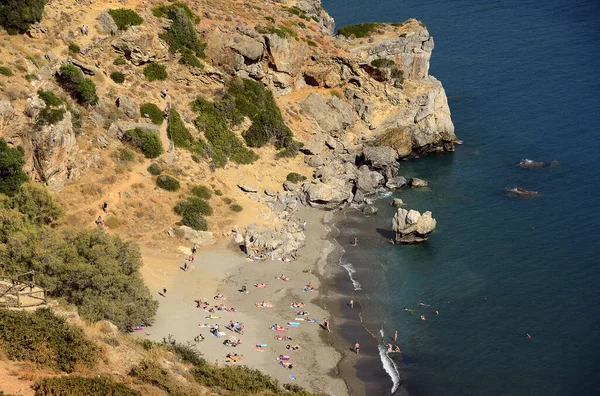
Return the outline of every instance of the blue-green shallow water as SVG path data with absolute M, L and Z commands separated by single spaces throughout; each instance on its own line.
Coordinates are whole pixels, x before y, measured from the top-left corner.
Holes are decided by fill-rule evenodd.
M 403 381 L 402 389 L 416 395 L 591 395 L 600 393 L 600 299 L 598 289 L 600 282 L 600 197 L 599 154 L 600 112 L 600 2 L 591 1 L 393 1 L 323 0 L 323 4 L 339 26 L 366 21 L 402 21 L 412 16 L 424 21 L 436 41 L 429 72 L 441 80 L 447 92 L 458 137 L 465 142 L 453 153 L 444 153 L 401 164 L 401 175 L 422 177 L 430 182 L 430 189 L 396 192 L 412 209 L 432 211 L 439 225 L 428 242 L 418 246 L 391 246 L 386 239 L 394 211 L 387 197 L 377 202 L 381 212 L 370 218 L 352 212 L 339 226 L 341 233 L 339 240 L 347 250 L 342 262 L 351 264 L 357 272 L 353 276 L 362 285 L 363 321 L 375 334 L 382 325 L 387 338 L 397 329 L 403 353 L 397 362 Z M 524 170 L 515 166 L 523 158 L 545 161 L 558 160 L 561 165 L 552 169 Z M 539 191 L 541 196 L 531 199 L 506 198 L 502 189 L 516 186 Z M 358 234 L 360 245 L 353 249 L 348 243 Z M 403 306 L 416 309 L 413 317 L 402 310 Z M 431 305 L 430 309 L 416 307 L 419 300 Z M 419 314 L 426 314 L 427 321 L 419 320 Z

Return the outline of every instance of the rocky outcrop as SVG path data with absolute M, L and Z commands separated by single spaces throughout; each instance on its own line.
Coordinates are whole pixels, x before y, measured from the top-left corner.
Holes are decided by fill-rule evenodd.
M 335 25 L 334 19 L 322 8 L 321 4 L 321 0 L 301 0 L 296 2 L 295 6 L 303 11 L 310 17 L 314 17 L 326 33 L 332 35 L 334 31 Z
M 125 132 L 132 129 L 139 128 L 149 130 L 156 133 L 159 133 L 159 126 L 151 123 L 122 122 L 117 122 L 112 124 L 111 124 L 106 134 L 109 137 L 116 137 L 122 139 Z
M 422 179 L 421 179 L 414 177 L 412 179 L 411 177 L 409 184 L 411 188 L 423 188 L 428 187 L 428 182 Z
M 201 245 L 213 245 L 216 241 L 212 232 L 206 231 L 199 231 L 187 226 L 179 226 L 174 229 L 174 234 L 178 236 L 186 239 L 196 244 Z
M 164 61 L 168 59 L 168 49 L 164 42 L 155 34 L 151 31 L 145 30 L 140 26 L 134 26 L 122 33 L 112 41 L 112 46 L 115 51 L 131 61 L 134 65 L 139 66 L 151 62 Z
M 248 257 L 255 258 L 273 259 L 280 258 L 285 256 L 290 257 L 291 254 L 306 244 L 306 237 L 299 224 L 295 222 L 287 221 L 280 230 L 269 228 L 260 231 L 256 223 L 252 223 L 246 227 L 245 233 L 235 226 L 232 231 L 234 241 L 242 246 Z
M 352 185 L 346 181 L 341 179 L 336 178 L 325 182 L 319 181 L 315 181 L 303 184 L 301 198 L 302 202 L 316 208 L 331 210 L 340 208 L 351 202 L 353 198 Z
M 107 9 L 101 13 L 98 18 L 99 24 L 102 30 L 105 34 L 113 35 L 117 33 L 118 29 L 118 28 L 112 17 L 109 13 Z
M 314 120 L 319 128 L 324 132 L 328 134 L 342 131 L 348 128 L 352 128 L 355 123 L 355 116 L 352 107 L 346 102 L 335 96 L 327 98 L 322 95 L 316 93 L 312 93 L 304 100 L 300 104 L 300 105 L 306 116 Z
M 138 119 L 140 115 L 138 110 L 138 106 L 135 100 L 126 95 L 122 95 L 117 98 L 116 103 L 117 107 L 130 119 Z
M 415 210 L 406 210 L 399 207 L 392 221 L 393 230 L 396 232 L 396 242 L 406 244 L 420 243 L 427 240 L 436 227 L 436 220 L 432 217 L 432 213 L 427 211 L 422 214 Z
M 393 198 L 393 199 L 390 204 L 391 206 L 396 207 L 404 206 L 405 204 L 402 199 L 398 198 Z

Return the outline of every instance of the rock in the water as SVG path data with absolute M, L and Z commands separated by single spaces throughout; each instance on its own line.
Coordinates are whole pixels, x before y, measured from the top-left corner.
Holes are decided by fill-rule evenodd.
M 529 159 L 525 159 L 521 161 L 517 166 L 523 168 L 539 168 L 544 167 L 545 163 L 540 161 L 534 161 Z
M 397 176 L 392 178 L 387 181 L 385 186 L 390 189 L 399 189 L 404 187 L 407 185 L 407 181 L 405 177 L 401 176 Z
M 238 184 L 238 186 L 242 191 L 251 193 L 255 193 L 259 191 L 259 188 L 256 186 L 252 184 Z
M 366 206 L 362 209 L 362 213 L 367 215 L 371 215 L 377 213 L 378 209 L 377 207 L 371 206 Z
M 363 152 L 365 162 L 370 168 L 378 170 L 382 170 L 387 168 L 391 166 L 395 166 L 397 162 L 398 155 L 396 151 L 392 148 L 388 146 L 379 146 L 377 147 L 364 147 Z
M 421 188 L 426 187 L 428 186 L 428 182 L 424 180 L 417 178 L 413 178 L 415 177 L 411 178 L 409 183 L 410 187 L 415 188 Z
M 391 202 L 390 205 L 394 207 L 398 207 L 406 205 L 405 204 L 402 199 L 398 198 L 394 198 Z
M 117 98 L 116 102 L 117 106 L 121 109 L 126 116 L 131 119 L 135 119 L 139 118 L 139 113 L 137 103 L 131 98 L 127 96 L 123 95 Z
M 418 243 L 426 241 L 435 229 L 436 225 L 436 220 L 432 217 L 432 213 L 427 211 L 422 214 L 415 210 L 410 210 L 410 211 L 400 208 L 399 207 L 392 221 L 393 230 L 396 232 L 396 242 L 408 244 Z
M 216 242 L 213 236 L 213 232 L 203 231 L 199 231 L 195 230 L 190 227 L 186 226 L 180 226 L 175 229 L 175 233 L 180 236 L 193 242 L 199 245 L 210 245 Z

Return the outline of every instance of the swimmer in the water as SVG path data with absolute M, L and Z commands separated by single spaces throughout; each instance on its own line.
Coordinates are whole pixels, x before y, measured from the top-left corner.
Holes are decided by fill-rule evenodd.
M 526 333 L 526 337 L 529 339 L 532 339 L 532 336 L 528 333 Z

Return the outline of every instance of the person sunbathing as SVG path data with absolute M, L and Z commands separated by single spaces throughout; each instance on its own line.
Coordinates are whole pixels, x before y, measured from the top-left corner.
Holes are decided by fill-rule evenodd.
M 280 365 L 284 368 L 291 369 L 289 370 L 293 369 L 293 364 L 291 363 L 280 361 Z
M 266 288 L 268 284 L 264 283 L 260 283 L 253 285 L 258 288 Z
M 233 307 L 228 308 L 224 309 L 228 312 L 236 312 L 236 309 Z
M 287 350 L 297 351 L 301 349 L 299 345 L 292 345 L 288 344 L 286 347 Z
M 279 279 L 285 281 L 290 281 L 291 279 L 287 277 L 283 274 L 280 275 L 280 276 L 275 279 Z
M 310 315 L 310 313 L 306 311 L 300 311 L 296 314 L 299 316 L 306 316 Z
M 275 331 L 280 331 L 285 330 L 284 327 L 277 325 L 279 324 L 273 324 L 275 325 L 271 326 L 271 329 Z
M 302 302 L 292 302 L 291 305 L 293 308 L 302 308 L 304 305 L 304 303 Z
M 292 339 L 293 338 L 289 336 L 277 335 L 274 338 L 279 341 L 291 341 Z
M 220 294 L 218 294 L 213 298 L 216 300 L 226 300 L 226 297 L 219 293 Z
M 259 302 L 255 303 L 256 307 L 263 308 L 273 308 L 274 306 L 272 302 L 268 302 L 262 301 L 263 302 Z

